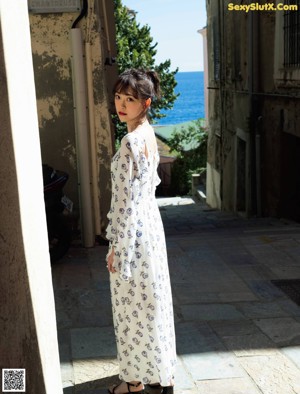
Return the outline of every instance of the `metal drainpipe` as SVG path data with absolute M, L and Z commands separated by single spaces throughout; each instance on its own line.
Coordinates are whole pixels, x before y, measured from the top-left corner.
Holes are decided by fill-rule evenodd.
M 256 192 L 257 204 L 256 202 L 257 208 L 257 216 L 261 217 L 262 216 L 261 195 L 261 135 L 260 133 L 262 121 L 262 116 L 259 116 L 257 120 L 257 124 L 256 143 Z
M 252 179 L 252 151 L 253 153 L 252 146 L 253 148 L 252 139 L 252 131 L 253 123 L 252 119 L 253 115 L 252 111 L 253 107 L 252 105 L 253 91 L 253 13 L 249 13 L 248 20 L 248 66 L 248 90 L 249 126 L 249 132 L 250 136 L 249 141 L 250 146 L 248 148 L 247 146 L 246 157 L 247 160 L 246 165 L 246 215 L 248 216 L 250 212 L 250 208 L 252 204 L 252 195 L 251 191 Z
M 257 171 L 256 150 L 258 141 L 256 139 L 256 126 L 257 114 L 256 101 L 254 104 L 254 85 L 256 81 L 255 78 L 258 72 L 255 69 L 257 58 L 253 45 L 259 41 L 256 40 L 257 36 L 257 20 L 253 13 L 249 13 L 248 37 L 249 47 L 248 57 L 249 73 L 249 121 L 250 144 L 249 151 L 249 161 L 248 166 L 250 175 L 250 179 L 247 183 L 247 188 L 246 213 L 249 215 L 257 212 L 257 182 L 256 175 Z
M 92 174 L 92 181 L 93 199 L 94 207 L 95 223 L 94 221 L 96 235 L 101 235 L 101 219 L 100 212 L 99 191 L 98 182 L 97 159 L 97 140 L 95 132 L 94 102 L 93 95 L 93 80 L 92 75 L 91 52 L 91 46 L 89 42 L 85 42 L 85 47 L 86 60 L 87 78 L 88 103 L 89 115 L 90 134 L 91 152 Z
M 80 205 L 81 234 L 83 247 L 93 247 L 95 238 L 94 229 L 92 205 L 91 186 L 90 161 L 89 132 L 88 124 L 87 107 L 85 75 L 83 55 L 83 44 L 81 28 L 72 28 L 70 33 L 71 37 L 72 63 L 72 70 L 73 90 L 74 100 L 75 122 L 76 145 L 78 173 L 78 182 Z

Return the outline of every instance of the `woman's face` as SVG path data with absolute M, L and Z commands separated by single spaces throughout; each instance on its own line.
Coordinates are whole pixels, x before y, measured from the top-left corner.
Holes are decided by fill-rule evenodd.
M 115 105 L 117 113 L 121 122 L 126 122 L 128 127 L 135 124 L 139 120 L 145 116 L 145 108 L 146 108 L 144 100 L 138 99 L 133 96 L 130 92 L 118 93 L 118 91 L 115 95 Z

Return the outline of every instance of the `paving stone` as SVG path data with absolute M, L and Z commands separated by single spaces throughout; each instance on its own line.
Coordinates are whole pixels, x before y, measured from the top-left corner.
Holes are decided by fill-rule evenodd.
M 196 302 L 200 304 L 213 303 L 218 303 L 222 301 L 220 295 L 217 293 L 209 292 L 209 293 L 201 291 L 201 288 L 199 292 L 199 288 L 191 289 L 191 287 L 183 285 L 182 287 L 180 283 L 177 283 L 172 286 L 173 299 L 174 305 L 179 305 L 188 304 L 196 300 Z
M 286 311 L 289 315 L 289 316 L 293 316 L 300 317 L 300 305 L 299 307 L 296 303 L 289 299 L 284 299 L 286 300 L 282 300 L 278 301 L 278 303 L 282 309 Z
M 61 376 L 63 384 L 63 388 L 73 386 L 74 382 L 74 374 L 73 365 L 71 361 L 67 362 L 61 362 Z
M 189 371 L 195 381 L 213 379 L 221 379 L 239 377 L 245 377 L 245 372 L 239 365 L 235 357 L 230 354 L 226 352 L 219 352 L 215 351 L 213 352 L 208 352 L 196 354 L 192 354 L 182 355 L 182 359 L 186 369 Z
M 223 254 L 222 257 L 223 261 L 225 261 L 230 266 L 234 265 L 235 266 L 247 266 L 256 265 L 257 263 L 256 258 L 249 253 L 246 252 L 242 253 L 240 253 L 231 251 L 231 254 Z
M 73 363 L 75 382 L 75 386 L 88 382 L 90 386 L 85 388 L 94 389 L 92 386 L 96 384 L 100 387 L 100 383 L 98 382 L 99 378 L 103 379 L 109 377 L 118 375 L 119 371 L 118 363 L 116 358 L 94 358 L 90 359 L 86 359 L 74 360 Z M 79 388 L 76 389 L 79 391 Z
M 198 389 L 186 390 L 188 389 L 179 389 L 175 388 L 174 391 L 175 394 L 200 394 Z
M 88 264 L 82 264 L 82 259 L 72 259 L 61 266 L 59 271 L 59 275 L 55 275 L 56 280 L 55 287 L 61 289 L 66 288 L 73 289 L 91 288 L 93 284 L 92 277 L 91 278 L 90 268 Z M 54 266 L 53 272 L 54 273 L 56 268 Z M 88 259 L 86 256 L 85 258 L 87 261 Z
M 103 326 L 107 326 L 112 325 L 112 319 L 111 310 L 104 310 L 99 308 L 95 308 L 81 309 L 74 307 L 64 311 L 57 311 L 57 325 L 59 329 L 73 328 L 86 327 Z
M 282 349 L 281 349 L 284 355 L 288 357 L 299 369 L 300 371 L 300 350 L 299 346 L 289 346 L 291 347 L 286 347 Z
M 71 356 L 71 346 L 70 333 L 68 329 L 64 330 L 58 330 L 58 341 L 59 349 L 60 361 L 63 362 L 68 362 L 72 359 Z
M 111 301 L 110 293 L 106 290 L 92 289 L 82 289 L 78 295 L 77 297 L 78 301 L 78 306 L 82 308 L 93 308 L 104 309 L 109 306 L 110 309 Z
M 80 310 L 80 313 L 78 317 L 78 320 L 74 322 L 73 327 L 95 327 L 93 326 L 104 327 L 111 326 L 113 325 L 113 321 L 112 314 L 110 308 L 109 310 L 99 309 L 94 308 L 92 309 L 88 309 Z
M 246 282 L 248 283 L 247 284 L 250 289 L 259 299 L 266 301 L 276 301 L 280 299 L 285 299 L 286 297 L 280 290 L 269 281 L 267 280 L 250 280 Z
M 194 390 L 195 388 L 195 384 L 191 374 L 190 373 L 185 367 L 185 366 L 182 361 L 181 356 L 178 356 L 177 360 L 177 364 L 175 374 L 175 380 L 176 392 L 183 392 L 186 390 Z M 154 393 L 152 394 L 156 394 L 158 393 Z
M 261 263 L 261 264 L 271 268 L 278 266 L 286 266 L 290 264 L 292 265 L 293 264 L 293 260 L 285 253 L 279 251 L 275 251 L 272 247 L 271 245 L 262 245 L 264 246 L 253 248 L 252 246 L 251 251 L 252 255 L 255 257 L 256 261 Z
M 244 315 L 249 318 L 258 318 L 279 317 L 287 317 L 288 313 L 281 309 L 277 302 L 252 302 L 250 303 L 244 302 L 242 303 L 237 304 L 237 309 Z
M 292 318 L 277 318 L 273 319 L 259 319 L 255 320 L 255 324 L 274 342 L 283 346 L 290 345 L 299 345 L 300 341 L 300 322 L 298 322 Z
M 257 333 L 253 334 L 239 336 L 233 335 L 235 336 L 223 337 L 222 339 L 226 347 L 231 351 L 238 357 L 246 356 L 267 355 L 272 355 L 278 351 L 271 340 L 262 333 Z
M 237 275 L 244 280 L 248 280 L 246 281 L 253 280 L 260 280 L 264 279 L 268 280 L 273 279 L 274 275 L 269 268 L 265 267 L 263 267 L 260 265 L 255 265 L 251 266 L 238 266 L 232 267 L 232 268 Z
M 227 321 L 221 320 L 223 321 L 213 321 L 209 322 L 209 326 L 216 332 L 219 337 L 238 336 L 250 335 L 260 333 L 259 329 L 252 321 L 248 320 L 237 320 Z
M 294 364 L 285 357 L 280 354 L 264 356 L 247 357 L 239 359 L 243 367 L 259 388 L 264 394 L 291 394 L 300 393 L 300 387 L 299 370 L 294 365 Z
M 250 291 L 242 291 L 238 292 L 228 292 L 218 293 L 218 298 L 220 302 L 225 303 L 232 303 L 250 301 L 256 301 L 258 300 L 256 296 Z
M 180 355 L 191 354 L 195 353 L 200 354 L 203 352 L 212 352 L 216 350 L 225 350 L 225 347 L 216 335 L 212 330 L 207 323 L 201 322 L 198 323 L 194 322 L 185 322 L 179 324 L 175 326 L 175 330 L 177 343 L 177 353 Z
M 115 338 L 114 333 L 112 325 L 111 327 L 91 327 L 85 328 L 71 329 L 71 347 L 72 355 L 73 359 L 98 358 L 103 357 L 116 356 L 116 349 Z
M 284 279 L 299 278 L 300 276 L 300 267 L 286 266 L 279 265 L 278 267 L 272 267 L 271 269 L 274 274 L 275 277 L 276 275 L 276 278 Z
M 199 304 L 197 305 L 182 305 L 181 309 L 184 320 L 188 321 L 195 320 L 195 321 L 200 320 L 204 321 L 219 320 L 230 320 L 243 319 L 243 315 L 233 306 L 228 304 L 211 304 L 203 305 Z
M 200 302 L 200 297 L 207 297 L 206 294 L 228 294 L 235 293 L 233 294 L 242 293 L 249 293 L 249 289 L 243 282 L 238 280 L 232 281 L 222 281 L 222 279 L 216 280 L 209 280 L 205 279 L 205 275 L 200 281 L 194 274 L 195 282 L 187 280 L 183 283 L 177 282 L 174 288 L 176 294 L 183 303 L 195 303 Z
M 261 391 L 257 389 L 256 385 L 248 378 L 229 378 L 231 379 L 210 380 L 197 382 L 197 386 L 199 389 L 199 393 L 216 394 L 222 394 L 220 393 L 229 394 L 261 394 Z
M 57 325 L 58 329 L 62 329 L 71 328 L 72 326 L 72 320 L 69 315 L 68 312 L 68 311 L 63 310 L 59 310 L 57 311 L 56 312 L 56 317 Z M 75 311 L 71 313 L 78 313 Z

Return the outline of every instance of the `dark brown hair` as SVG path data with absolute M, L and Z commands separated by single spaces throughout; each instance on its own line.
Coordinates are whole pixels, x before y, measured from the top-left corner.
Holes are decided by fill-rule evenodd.
M 130 94 L 138 99 L 145 99 L 159 97 L 160 93 L 160 83 L 159 78 L 156 72 L 148 70 L 140 69 L 130 69 L 123 72 L 118 78 L 115 84 L 113 89 L 113 93 L 123 93 Z

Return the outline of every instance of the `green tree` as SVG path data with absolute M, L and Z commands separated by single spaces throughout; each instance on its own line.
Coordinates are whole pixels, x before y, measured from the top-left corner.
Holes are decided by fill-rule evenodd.
M 183 195 L 191 192 L 191 178 L 193 173 L 203 174 L 206 170 L 207 154 L 207 140 L 208 136 L 207 131 L 203 126 L 202 119 L 198 119 L 185 126 L 181 126 L 179 130 L 176 127 L 167 142 L 172 151 L 176 153 L 177 157 L 172 168 L 172 174 L 171 193 L 175 195 Z
M 167 60 L 156 66 L 155 61 L 156 49 L 157 43 L 153 43 L 153 39 L 150 33 L 150 28 L 148 25 L 142 26 L 136 21 L 136 13 L 122 4 L 122 0 L 114 0 L 115 12 L 116 33 L 117 53 L 117 63 L 119 74 L 129 68 L 142 68 L 155 70 L 159 76 L 161 84 L 161 98 L 153 101 L 149 115 L 152 122 L 166 116 L 160 113 L 161 109 L 171 109 L 178 95 L 174 91 L 177 84 L 175 78 L 178 68 L 174 71 L 170 71 L 171 61 Z M 126 126 L 118 121 L 117 116 L 115 116 L 116 128 L 116 142 L 118 143 L 122 137 L 126 134 Z

